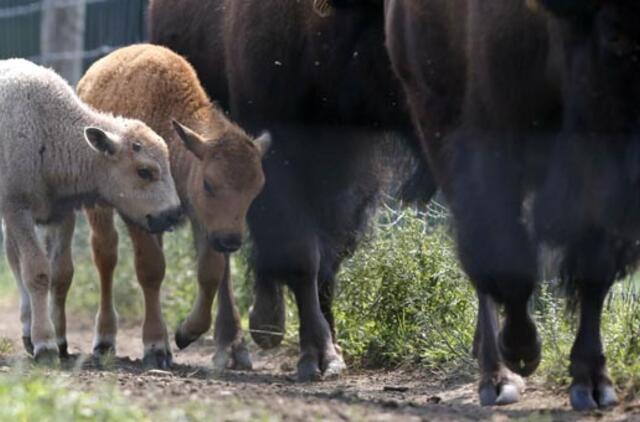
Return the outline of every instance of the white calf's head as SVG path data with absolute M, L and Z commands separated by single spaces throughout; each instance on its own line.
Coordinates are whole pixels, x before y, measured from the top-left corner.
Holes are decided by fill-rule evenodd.
M 85 139 L 94 152 L 100 156 L 94 169 L 100 197 L 117 209 L 125 219 L 151 232 L 158 233 L 168 229 L 178 223 L 180 216 L 180 203 L 170 170 L 168 149 L 165 142 L 152 130 L 140 121 L 128 120 L 121 125 L 121 129 L 118 134 L 98 127 L 85 127 Z

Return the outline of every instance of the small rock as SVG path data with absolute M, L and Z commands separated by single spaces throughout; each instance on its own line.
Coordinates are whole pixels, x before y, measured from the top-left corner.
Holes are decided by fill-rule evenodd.
M 390 392 L 407 392 L 409 389 L 409 387 L 405 386 L 384 386 L 383 389 L 383 391 Z
M 438 404 L 442 402 L 442 398 L 436 395 L 426 398 L 428 403 Z
M 386 400 L 382 402 L 383 407 L 388 408 L 396 409 L 400 407 L 400 402 L 399 402 L 396 400 Z

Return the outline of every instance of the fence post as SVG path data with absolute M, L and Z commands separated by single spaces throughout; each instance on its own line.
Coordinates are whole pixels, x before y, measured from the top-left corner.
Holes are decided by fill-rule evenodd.
M 85 0 L 42 0 L 41 37 L 41 46 L 42 64 L 51 67 L 72 84 L 76 83 L 82 75 L 83 61 L 85 18 Z

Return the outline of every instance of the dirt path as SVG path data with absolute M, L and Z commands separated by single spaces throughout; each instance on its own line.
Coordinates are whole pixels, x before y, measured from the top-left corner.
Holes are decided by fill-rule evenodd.
M 437 381 L 424 374 L 405 371 L 381 372 L 349 372 L 338 380 L 307 384 L 296 383 L 293 379 L 296 355 L 295 350 L 265 351 L 253 350 L 255 371 L 249 372 L 231 372 L 217 376 L 208 369 L 213 346 L 211 341 L 201 341 L 182 351 L 175 351 L 174 359 L 178 364 L 171 372 L 142 370 L 140 359 L 142 347 L 139 328 L 127 328 L 120 331 L 118 339 L 118 358 L 111 369 L 97 369 L 88 359 L 82 370 L 71 372 L 84 385 L 82 389 L 100 388 L 105 382 L 113 384 L 125 395 L 151 411 L 167 409 L 189 402 L 193 405 L 206 408 L 207 419 L 220 420 L 355 420 L 378 421 L 415 420 L 442 421 L 491 420 L 495 421 L 512 420 L 560 420 L 564 421 L 583 420 L 640 420 L 640 402 L 624 403 L 612 411 L 580 414 L 570 411 L 565 391 L 552 391 L 538 383 L 530 381 L 525 398 L 521 403 L 505 408 L 483 408 L 477 405 L 474 384 L 469 382 Z M 13 362 L 25 359 L 20 340 L 17 306 L 13 304 L 0 304 L 0 333 L 13 341 L 15 351 L 8 359 Z M 79 324 L 70 317 L 69 343 L 71 353 L 90 352 L 92 337 L 91 327 Z

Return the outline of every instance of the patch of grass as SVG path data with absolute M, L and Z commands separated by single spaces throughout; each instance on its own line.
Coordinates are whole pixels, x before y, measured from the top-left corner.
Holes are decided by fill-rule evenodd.
M 146 421 L 150 420 L 141 409 L 129 403 L 115 388 L 105 386 L 103 390 L 95 392 L 80 391 L 73 386 L 74 380 L 70 377 L 15 373 L 0 376 L 0 420 L 13 421 L 96 421 L 113 422 L 128 421 Z
M 456 255 L 449 235 L 443 225 L 433 229 L 423 215 L 411 210 L 399 212 L 386 211 L 371 237 L 365 241 L 353 258 L 346 263 L 340 275 L 340 289 L 337 296 L 336 313 L 340 343 L 352 364 L 389 367 L 405 363 L 417 363 L 426 368 L 439 370 L 470 363 L 469 345 L 473 336 L 473 322 L 476 312 L 475 293 L 457 264 Z

